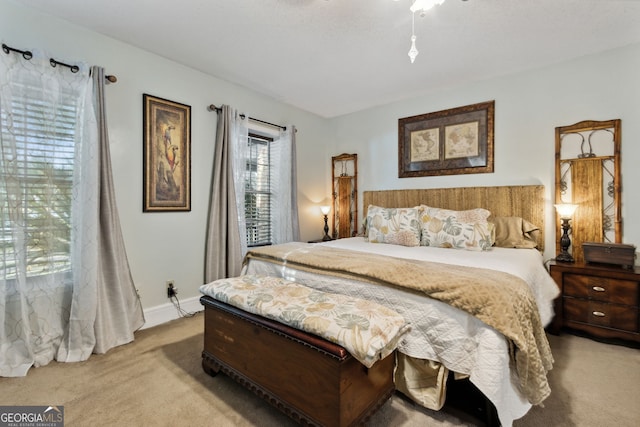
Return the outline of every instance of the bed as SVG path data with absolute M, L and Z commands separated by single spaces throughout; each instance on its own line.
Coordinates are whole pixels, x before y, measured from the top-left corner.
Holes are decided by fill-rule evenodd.
M 371 222 L 370 205 L 379 209 L 387 216 L 389 208 L 413 208 L 421 205 L 459 212 L 480 209 L 490 211 L 490 223 L 497 225 L 506 218 L 511 227 L 515 222 L 525 238 L 512 241 L 503 239 L 503 246 L 472 250 L 406 244 L 404 234 L 400 242 L 376 243 L 374 222 L 367 224 L 369 237 L 356 237 L 315 244 L 293 243 L 249 251 L 242 274 L 281 277 L 324 292 L 337 292 L 377 302 L 397 311 L 411 324 L 411 330 L 397 347 L 396 388 L 419 404 L 432 409 L 440 409 L 444 401 L 446 380 L 450 372 L 468 379 L 494 405 L 501 424 L 506 426 L 525 415 L 532 405 L 541 403 L 549 394 L 546 373 L 551 367 L 552 359 L 543 329 L 553 318 L 553 302 L 559 290 L 544 268 L 541 253 L 544 247 L 544 187 L 533 186 L 482 187 L 364 192 L 364 207 Z M 484 304 L 486 289 L 478 293 L 477 309 L 455 304 L 474 292 L 465 291 L 462 282 L 485 280 L 499 295 L 508 294 L 497 304 L 491 300 Z M 464 276 L 455 292 L 458 296 L 450 300 L 435 286 L 440 274 L 448 274 L 459 270 Z M 505 324 L 501 307 L 511 307 L 514 317 L 519 316 L 517 328 Z M 370 276 L 364 273 L 360 261 L 370 258 L 373 265 L 384 266 Z M 509 293 L 512 282 L 529 308 L 522 309 Z M 355 267 L 345 260 L 358 260 Z

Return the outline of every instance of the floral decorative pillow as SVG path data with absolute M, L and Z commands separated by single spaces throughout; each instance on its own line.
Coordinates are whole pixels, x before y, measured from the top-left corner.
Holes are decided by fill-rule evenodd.
M 420 245 L 425 246 L 430 246 L 481 251 L 490 250 L 493 243 L 493 224 L 486 220 L 491 215 L 490 211 L 480 208 L 469 210 L 459 211 L 423 206 L 419 206 L 421 215 L 421 238 Z
M 366 220 L 368 235 L 368 240 L 372 243 L 380 243 L 395 244 L 405 246 L 420 246 L 420 214 L 418 209 L 414 208 L 385 208 L 373 205 L 369 205 Z

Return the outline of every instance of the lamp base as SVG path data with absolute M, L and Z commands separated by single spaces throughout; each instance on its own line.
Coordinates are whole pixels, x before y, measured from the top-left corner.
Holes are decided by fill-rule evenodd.
M 328 219 L 328 215 L 325 214 L 324 217 L 324 235 L 322 239 L 322 241 L 328 241 L 333 240 L 329 235 Z
M 562 223 L 561 225 L 563 232 L 560 240 L 561 252 L 556 257 L 556 261 L 568 263 L 575 263 L 574 259 L 568 250 L 571 245 L 571 240 L 569 236 L 570 224 L 570 218 L 561 218 Z
M 574 263 L 575 261 L 571 254 L 570 255 L 567 251 L 566 253 L 561 253 L 556 256 L 555 260 L 558 262 L 570 263 Z

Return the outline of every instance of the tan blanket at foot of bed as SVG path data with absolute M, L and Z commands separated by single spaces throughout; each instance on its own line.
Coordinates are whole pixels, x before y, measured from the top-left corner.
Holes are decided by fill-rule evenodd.
M 280 264 L 288 264 L 293 268 L 365 281 L 375 284 L 398 286 L 415 290 L 469 313 L 500 332 L 509 340 L 511 357 L 514 362 L 522 394 L 534 405 L 540 404 L 550 393 L 546 374 L 552 367 L 553 359 L 534 298 L 527 284 L 521 279 L 510 274 L 493 270 L 403 259 L 297 242 L 251 249 L 246 259 L 254 258 Z

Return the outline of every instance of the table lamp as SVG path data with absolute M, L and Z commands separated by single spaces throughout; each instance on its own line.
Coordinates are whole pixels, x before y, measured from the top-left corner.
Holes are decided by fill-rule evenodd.
M 570 221 L 578 205 L 574 204 L 554 204 L 556 210 L 560 216 L 563 233 L 560 240 L 561 252 L 556 257 L 556 261 L 562 262 L 573 263 L 574 259 L 567 249 L 571 246 L 571 241 L 569 236 L 569 232 L 571 228 Z

